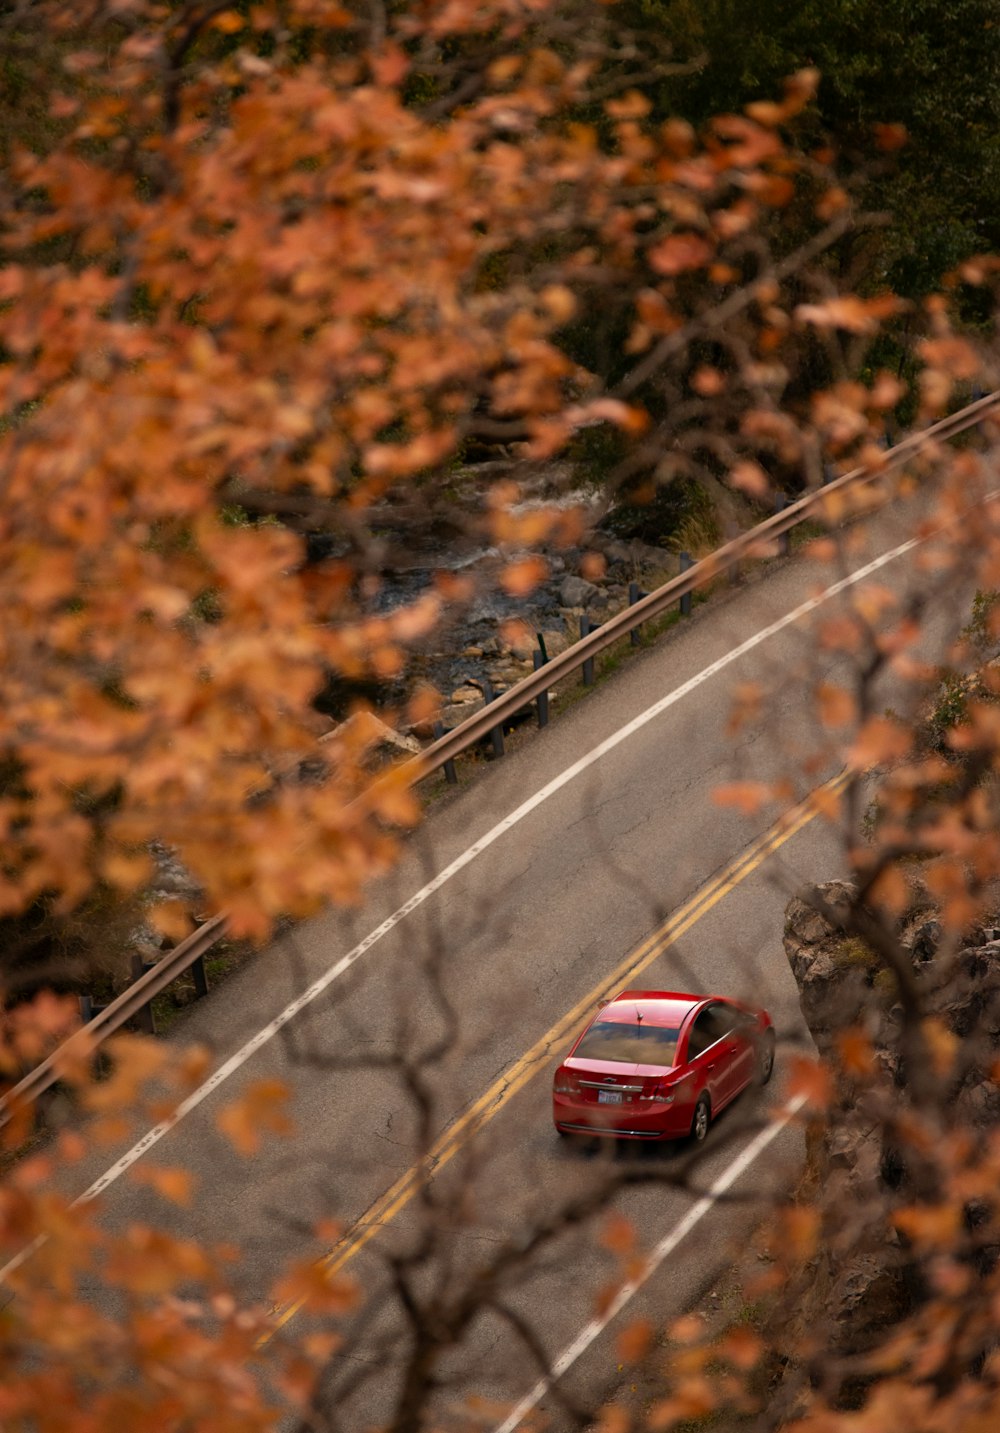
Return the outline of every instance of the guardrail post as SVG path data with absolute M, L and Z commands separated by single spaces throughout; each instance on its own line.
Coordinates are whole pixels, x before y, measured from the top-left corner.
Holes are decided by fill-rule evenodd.
M 449 758 L 443 764 L 444 773 L 448 784 L 457 784 L 458 780 L 454 759 Z M 441 739 L 445 734 L 445 730 L 441 721 L 436 721 L 433 726 L 433 732 L 435 739 Z
M 200 998 L 208 995 L 209 991 L 208 978 L 203 955 L 199 955 L 194 961 L 190 967 L 192 974 L 196 996 Z
M 95 1012 L 92 997 L 88 995 L 79 995 L 78 1000 L 80 1013 L 81 1023 L 85 1025 L 89 1023 L 94 1017 Z
M 835 479 L 837 475 L 834 466 L 828 462 L 824 462 L 822 473 L 822 485 L 826 486 Z
M 630 608 L 649 594 L 640 588 L 638 582 L 630 581 L 628 589 L 628 604 Z M 640 643 L 640 624 L 630 630 L 629 634 L 631 647 L 638 647 Z
M 786 531 L 778 536 L 778 550 L 780 556 L 789 556 L 791 549 L 791 538 L 790 531 Z M 774 508 L 775 514 L 779 514 L 786 508 L 788 500 L 784 493 L 777 492 L 774 499 Z
M 594 685 L 595 679 L 594 658 L 590 657 L 585 660 L 582 665 L 582 675 L 584 685 L 589 686 Z M 580 635 L 581 641 L 597 628 L 598 624 L 591 624 L 589 618 L 586 613 L 582 613 L 580 620 Z
M 681 616 L 690 616 L 692 611 L 692 593 L 688 591 L 682 595 L 679 603 Z M 691 555 L 686 551 L 681 551 L 679 558 L 679 574 L 683 574 L 694 565 Z
M 505 752 L 502 723 L 491 729 L 490 734 L 494 757 L 498 758 L 503 756 Z M 483 677 L 481 684 L 485 701 L 487 705 L 494 701 L 496 695 L 488 677 Z
M 541 654 L 543 662 L 547 663 L 549 660 L 549 656 L 543 632 L 536 630 L 536 637 L 538 644 L 538 649 Z
M 538 695 L 536 702 L 537 722 L 539 729 L 547 727 L 549 717 L 548 702 L 548 689 L 543 689 Z M 547 657 L 544 648 L 533 650 L 533 667 L 536 672 L 547 663 Z M 538 635 L 541 640 L 541 634 Z
M 151 1002 L 143 1006 L 134 1017 L 135 1022 L 142 1030 L 151 1035 L 156 1035 L 155 1019 Z M 136 951 L 131 958 L 131 972 L 132 982 L 138 981 L 145 973 L 147 968 L 140 955 Z

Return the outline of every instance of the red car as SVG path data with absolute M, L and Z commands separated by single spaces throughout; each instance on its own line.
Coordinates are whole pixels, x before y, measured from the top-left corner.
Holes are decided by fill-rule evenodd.
M 584 1030 L 554 1075 L 553 1112 L 556 1129 L 562 1135 L 577 1133 L 652 1140 L 691 1137 L 700 1143 L 706 1136 L 711 1120 L 752 1082 L 766 1083 L 772 1073 L 776 1041 L 770 1016 L 723 997 L 652 991 L 625 991 L 601 1008 Z

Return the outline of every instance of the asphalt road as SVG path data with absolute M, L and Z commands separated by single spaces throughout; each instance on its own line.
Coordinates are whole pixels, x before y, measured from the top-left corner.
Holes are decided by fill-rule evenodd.
M 724 594 L 433 813 L 392 875 L 374 886 L 363 909 L 300 926 L 198 1006 L 176 1038 L 207 1042 L 219 1067 L 263 1030 L 271 1035 L 141 1157 L 194 1170 L 200 1195 L 190 1209 L 171 1209 L 129 1177 L 129 1146 L 89 1157 L 72 1175 L 75 1192 L 117 1167 L 101 1197 L 105 1218 L 115 1225 L 145 1219 L 209 1241 L 237 1242 L 243 1253 L 233 1275 L 242 1295 L 265 1300 L 285 1260 L 324 1252 L 308 1227 L 332 1215 L 354 1239 L 345 1268 L 367 1294 L 363 1308 L 344 1322 L 350 1340 L 332 1369 L 329 1390 L 345 1431 L 382 1423 L 399 1397 L 411 1334 L 387 1258 L 427 1253 L 410 1265 L 416 1297 L 446 1306 L 499 1256 L 512 1262 L 491 1306 L 471 1313 L 440 1369 L 447 1385 L 433 1395 L 435 1426 L 464 1421 L 472 1398 L 482 1427 L 497 1427 L 538 1378 L 529 1343 L 556 1359 L 590 1319 L 601 1290 L 623 1276 L 622 1260 L 597 1242 L 593 1220 L 560 1231 L 530 1259 L 517 1254 L 518 1241 L 611 1176 L 637 1171 L 644 1182 L 616 1192 L 612 1205 L 632 1222 L 640 1250 L 654 1247 L 758 1132 L 768 1100 L 746 1095 L 718 1123 L 703 1159 L 692 1167 L 684 1152 L 644 1150 L 637 1166 L 560 1143 L 550 1127 L 550 1075 L 576 1021 L 653 931 L 680 911 L 681 932 L 656 946 L 633 985 L 723 992 L 769 1006 L 782 1039 L 771 1099 L 781 1098 L 783 1055 L 808 1044 L 781 944 L 784 905 L 798 883 L 839 874 L 839 839 L 823 817 L 808 820 L 776 849 L 745 856 L 773 825 L 774 811 L 747 818 L 711 800 L 719 782 L 793 775 L 799 797 L 840 770 L 840 755 L 814 725 L 805 694 L 818 673 L 829 678 L 837 665 L 818 656 L 812 616 L 780 626 L 797 607 L 843 574 L 797 557 Z M 661 1324 L 692 1301 L 797 1168 L 802 1136 L 793 1121 L 705 1214 L 628 1306 Z M 296 1134 L 247 1159 L 236 1154 L 214 1125 L 219 1109 L 253 1082 L 274 1077 L 288 1082 Z M 562 1384 L 571 1395 L 595 1397 L 617 1376 L 617 1320 L 573 1361 Z M 853 571 L 909 536 L 896 513 L 859 528 L 846 570 Z M 726 724 L 735 685 L 749 681 L 767 690 L 766 718 L 731 735 Z M 954 593 L 931 614 L 923 651 L 932 656 L 967 612 L 967 594 Z M 874 580 L 893 590 L 927 585 L 911 553 L 885 565 Z M 422 1151 L 443 1136 L 441 1168 L 428 1187 L 407 1179 Z M 277 1031 L 274 1019 L 316 981 L 327 987 Z M 385 921 L 389 928 L 334 979 L 325 975 Z M 288 1334 L 306 1326 L 305 1314 L 280 1313 Z M 570 779 L 562 778 L 603 744 L 609 747 Z M 821 605 L 824 619 L 857 588 Z M 478 1100 L 477 1126 L 462 1124 Z

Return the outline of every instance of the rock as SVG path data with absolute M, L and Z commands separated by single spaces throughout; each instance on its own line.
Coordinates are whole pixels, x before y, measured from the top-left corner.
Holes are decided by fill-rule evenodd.
M 915 960 L 922 963 L 931 960 L 939 946 L 942 936 L 942 925 L 935 919 L 931 919 L 920 925 L 915 933 L 912 944 L 912 953 Z
M 814 1190 L 825 1234 L 806 1270 L 794 1321 L 801 1333 L 822 1326 L 825 1352 L 833 1359 L 863 1355 L 912 1312 L 919 1289 L 907 1267 L 911 1249 L 894 1224 L 894 1212 L 921 1201 L 921 1145 L 897 1142 L 892 1112 L 914 1072 L 906 1069 L 903 1004 L 887 1004 L 880 962 L 837 918 L 854 892 L 850 884 L 836 881 L 807 888 L 787 904 L 783 945 L 798 986 L 802 1012 L 821 1054 L 833 1055 L 836 1031 L 860 1026 L 872 1044 L 873 1060 L 845 1066 L 831 1061 L 837 1083 L 822 1126 L 816 1125 L 810 1146 L 808 1184 Z M 992 1136 L 1000 1119 L 1000 1090 L 989 1075 L 1000 1050 L 1000 941 L 991 928 L 970 931 L 940 980 L 933 964 L 944 933 L 916 880 L 910 909 L 900 917 L 897 932 L 901 949 L 911 952 L 927 1013 L 943 1023 L 957 1040 L 944 1117 L 948 1129 L 964 1129 L 972 1139 Z M 784 1392 L 793 1397 L 796 1382 L 791 1379 Z
M 846 944 L 841 930 L 827 921 L 815 904 L 825 903 L 834 913 L 853 892 L 847 883 L 837 881 L 807 888 L 787 905 L 783 940 L 784 950 L 799 990 L 799 998 L 803 1016 L 821 1053 L 829 1051 L 838 1032 L 862 1018 L 872 1005 L 868 962 L 851 959 L 854 950 Z
M 393 729 L 370 712 L 360 712 L 341 723 L 322 739 L 320 745 L 349 731 L 354 735 L 360 735 L 364 742 L 368 763 L 377 766 L 398 758 L 414 755 L 421 749 L 419 741 L 412 735 L 405 735 Z
M 595 584 L 580 577 L 569 575 L 563 579 L 559 587 L 559 600 L 561 605 L 567 607 L 584 607 L 595 598 L 599 590 Z
M 473 645 L 465 648 L 462 653 L 463 658 L 476 659 L 480 658 L 484 655 L 483 648 L 478 646 Z
M 467 682 L 452 692 L 450 700 L 452 704 L 470 704 L 482 699 L 482 693 L 479 687 Z
M 610 564 L 615 563 L 628 564 L 632 559 L 630 548 L 628 543 L 598 530 L 591 535 L 591 545 L 594 550 L 600 552 Z
M 507 652 L 517 660 L 522 662 L 526 661 L 530 663 L 532 659 L 532 654 L 537 645 L 534 633 L 526 629 L 519 632 L 508 641 L 504 643 Z
M 485 700 L 480 692 L 475 701 L 468 701 L 443 707 L 439 715 L 439 719 L 446 730 L 449 730 L 463 722 L 480 710 L 485 704 Z

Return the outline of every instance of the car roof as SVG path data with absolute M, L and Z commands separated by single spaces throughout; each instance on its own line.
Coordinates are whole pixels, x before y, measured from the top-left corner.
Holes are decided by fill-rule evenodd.
M 674 1027 L 679 1026 L 691 1011 L 706 1002 L 709 997 L 677 992 L 628 990 L 621 993 L 599 1012 L 599 1020 L 614 1022 L 634 1021 L 638 1012 L 643 1020 L 651 1025 Z

